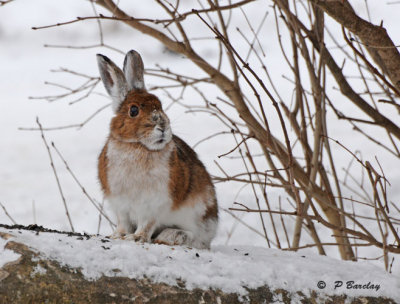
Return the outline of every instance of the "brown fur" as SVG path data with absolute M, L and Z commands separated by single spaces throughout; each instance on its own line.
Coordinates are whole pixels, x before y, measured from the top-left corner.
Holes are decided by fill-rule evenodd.
M 104 194 L 107 196 L 110 192 L 107 176 L 108 159 L 107 158 L 107 144 L 105 144 L 100 155 L 99 154 L 98 163 L 98 175 L 101 185 Z
M 211 219 L 215 219 L 218 218 L 218 208 L 216 200 L 214 200 L 214 202 L 210 205 L 208 205 L 205 214 L 203 216 L 203 220 Z
M 173 199 L 173 204 L 172 209 L 178 209 L 186 203 L 193 201 L 187 198 L 193 197 L 193 198 L 202 194 L 207 191 L 207 188 L 213 188 L 210 178 L 205 168 L 198 158 L 195 152 L 182 140 L 176 136 L 172 136 L 176 147 L 172 153 L 170 159 L 170 178 L 169 187 L 171 196 Z

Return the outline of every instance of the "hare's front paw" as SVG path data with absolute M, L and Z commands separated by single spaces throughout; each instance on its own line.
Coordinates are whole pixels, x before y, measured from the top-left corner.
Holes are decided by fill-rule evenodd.
M 113 232 L 109 237 L 109 238 L 114 239 L 124 239 L 125 235 L 125 232 L 124 232 L 117 230 Z
M 143 223 L 139 224 L 135 232 L 136 233 L 126 235 L 125 240 L 132 240 L 136 242 L 144 243 L 146 242 L 150 242 L 151 238 L 152 235 L 156 227 L 156 222 L 155 220 L 152 220 L 148 221 L 144 221 Z
M 130 234 L 126 235 L 124 239 L 127 240 L 136 241 L 134 242 L 144 243 L 149 241 L 149 239 L 146 235 L 142 234 L 138 234 L 134 233 L 136 234 Z

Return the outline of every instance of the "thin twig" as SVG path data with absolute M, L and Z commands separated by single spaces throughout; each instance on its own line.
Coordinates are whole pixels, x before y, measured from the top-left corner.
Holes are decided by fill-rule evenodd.
M 18 224 L 16 222 L 11 216 L 8 212 L 4 205 L 0 202 L 0 205 L 4 211 L 5 215 L 9 218 L 14 225 Z
M 44 143 L 49 156 L 50 164 L 54 174 L 57 184 L 60 195 L 61 196 L 65 211 L 68 221 L 70 225 L 72 233 L 73 232 L 75 232 L 72 222 L 69 212 L 65 197 L 64 196 L 62 188 L 59 179 L 53 160 L 51 152 L 46 139 L 44 135 L 43 129 L 38 117 L 36 117 L 36 123 L 38 124 L 41 134 L 42 139 Z
M 63 162 L 67 170 L 78 185 L 81 189 L 84 194 L 93 205 L 112 226 L 116 226 L 104 212 L 102 209 L 88 193 L 86 190 L 79 181 L 76 176 L 70 168 L 67 162 L 62 155 L 55 145 L 52 141 L 51 145 L 58 155 Z

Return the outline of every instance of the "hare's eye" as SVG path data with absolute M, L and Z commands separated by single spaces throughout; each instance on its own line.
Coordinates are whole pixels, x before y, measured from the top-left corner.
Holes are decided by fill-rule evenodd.
M 139 113 L 139 108 L 136 106 L 131 106 L 129 114 L 131 117 L 134 117 L 138 115 Z

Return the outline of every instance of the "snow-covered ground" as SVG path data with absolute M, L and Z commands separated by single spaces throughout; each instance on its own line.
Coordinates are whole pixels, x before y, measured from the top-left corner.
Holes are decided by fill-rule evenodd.
M 131 241 L 111 240 L 99 237 L 87 238 L 53 233 L 29 231 L 17 231 L 0 228 L 0 232 L 9 233 L 14 236 L 9 239 L 26 245 L 36 251 L 42 256 L 58 262 L 63 266 L 79 269 L 88 280 L 95 280 L 103 276 L 117 276 L 138 279 L 146 277 L 156 282 L 160 282 L 175 286 L 178 279 L 182 280 L 188 289 L 198 288 L 205 289 L 211 288 L 220 289 L 227 293 L 237 293 L 245 297 L 247 293 L 245 287 L 253 289 L 267 285 L 273 290 L 282 288 L 290 292 L 302 291 L 307 295 L 311 295 L 311 290 L 318 290 L 329 295 L 340 295 L 345 294 L 351 297 L 361 296 L 388 297 L 400 302 L 400 276 L 391 275 L 373 265 L 363 262 L 357 263 L 337 260 L 313 254 L 292 253 L 252 246 L 216 246 L 210 250 L 200 250 L 182 247 L 148 244 L 137 244 Z M 9 250 L 2 252 L 0 247 L 0 256 L 7 253 L 7 262 L 11 260 Z M 44 273 L 46 269 L 42 268 L 37 271 Z M 19 256 L 13 256 L 15 261 Z
M 35 223 L 48 227 L 64 230 L 70 229 L 46 151 L 39 133 L 35 131 L 20 131 L 18 127 L 35 127 L 35 121 L 38 116 L 44 127 L 62 126 L 82 122 L 101 106 L 110 102 L 106 97 L 95 95 L 70 106 L 71 97 L 50 103 L 28 97 L 55 95 L 65 92 L 62 88 L 44 84 L 45 81 L 76 87 L 83 81 L 78 76 L 49 72 L 61 67 L 98 77 L 95 53 L 103 53 L 121 64 L 124 56 L 107 48 L 73 49 L 43 47 L 45 44 L 81 46 L 99 43 L 97 24 L 94 20 L 65 26 L 33 31 L 31 27 L 71 20 L 78 16 L 88 16 L 93 14 L 89 1 L 75 0 L 62 3 L 49 0 L 16 0 L 0 9 L 0 201 L 17 222 L 23 224 Z M 107 136 L 109 121 L 112 115 L 111 109 L 107 108 L 81 129 L 76 128 L 46 132 L 47 140 L 55 143 L 90 196 L 101 202 L 102 198 L 96 172 L 97 157 Z M 147 69 L 158 65 L 188 75 L 198 75 L 201 71 L 185 59 L 165 51 L 162 45 L 154 40 L 124 26 L 103 21 L 105 42 L 126 52 L 133 48 L 142 54 Z M 175 258 L 181 258 L 190 264 L 213 256 L 213 264 L 223 268 L 225 264 L 215 264 L 228 255 L 234 263 L 248 262 L 249 267 L 255 267 L 250 258 L 242 256 L 231 248 L 217 246 L 225 244 L 266 246 L 265 239 L 237 222 L 228 214 L 221 211 L 220 228 L 211 253 L 202 252 L 199 260 L 192 259 L 190 254 L 177 248 Z M 55 164 L 75 230 L 80 232 L 97 233 L 99 215 L 69 174 L 60 160 L 54 153 Z M 213 133 L 224 129 L 218 121 L 206 115 L 185 113 L 185 109 L 174 104 L 167 112 L 171 119 L 173 131 L 191 145 Z M 265 61 L 283 98 L 291 99 L 291 84 L 281 76 L 287 72 L 275 35 L 274 19 L 271 11 L 263 28 L 264 37 L 273 37 L 263 41 L 266 54 Z M 216 158 L 236 146 L 230 137 L 220 137 L 201 144 L 195 149 L 213 175 L 222 175 L 214 161 L 218 161 L 230 172 L 238 172 L 240 164 Z M 265 273 L 261 274 L 260 283 L 276 270 L 281 274 L 293 267 L 293 273 L 297 275 L 296 264 L 291 265 L 289 256 L 302 263 L 298 255 L 272 250 L 252 249 L 249 256 L 265 256 Z M 337 120 L 330 133 L 332 137 L 337 138 L 352 151 L 362 151 L 364 159 L 374 160 L 377 148 L 364 138 L 351 136 L 351 126 Z M 369 1 L 373 21 L 378 24 L 382 18 L 396 45 L 400 40 L 399 21 L 396 10 L 400 5 L 388 5 L 380 1 Z M 216 185 L 220 208 L 230 208 L 234 201 L 245 203 L 250 207 L 255 206 L 251 190 L 230 183 Z M 383 152 L 378 155 L 387 178 L 391 181 L 390 196 L 395 203 L 400 200 L 398 160 Z M 129 11 L 138 16 L 165 17 L 160 9 L 149 1 L 126 1 L 119 1 L 124 6 L 131 6 Z M 197 40 L 196 47 L 200 54 L 216 62 L 218 54 L 208 40 Z M 189 17 L 186 24 L 198 37 L 212 37 L 207 29 L 194 17 Z M 334 145 L 334 154 L 340 170 L 347 165 L 350 159 L 348 153 Z M 244 8 L 258 25 L 265 14 L 260 14 L 259 1 Z M 261 232 L 259 216 L 254 214 L 236 214 L 244 221 Z M 115 241 L 112 249 L 103 254 L 110 254 L 121 247 L 133 247 L 139 256 L 144 252 L 142 247 Z M 159 262 L 158 253 L 166 254 L 170 249 L 163 247 L 151 247 L 148 261 Z M 267 189 L 273 209 L 279 209 L 278 199 L 281 192 L 275 189 Z M 303 260 L 315 260 L 320 269 L 318 279 L 326 275 L 322 263 L 335 263 L 320 256 Z M 330 95 L 336 99 L 342 108 L 353 110 L 348 101 L 333 89 Z M 189 91 L 183 96 L 187 104 L 202 104 L 201 97 Z M 355 0 L 351 3 L 361 15 L 366 16 L 365 0 Z M 312 288 L 315 282 L 298 279 L 293 279 L 294 286 Z M 238 12 L 233 19 L 240 28 L 249 30 L 242 15 Z M 111 228 L 103 218 L 100 229 L 100 234 L 110 234 Z M 268 270 L 269 257 L 276 263 L 282 263 L 282 269 Z M 147 76 L 147 88 L 160 83 L 161 79 Z M 354 279 L 342 272 L 343 266 L 332 279 Z M 165 92 L 159 90 L 155 92 L 166 105 L 170 102 Z M 209 98 L 224 97 L 221 92 L 209 88 Z M 246 44 L 238 38 L 235 46 L 247 54 Z M 0 222 L 11 223 L 6 216 L 0 208 Z M 337 258 L 337 249 L 328 247 L 327 252 Z M 372 249 L 367 256 L 380 255 L 380 251 Z M 105 93 L 100 84 L 94 92 Z M 305 233 L 301 244 L 306 244 L 309 239 Z M 265 10 L 271 10 L 267 0 L 263 5 Z M 398 122 L 398 113 L 388 114 Z M 400 269 L 396 258 L 392 269 Z M 192 2 L 186 2 L 185 8 L 190 10 Z M 372 270 L 376 268 L 367 265 L 361 269 Z M 290 234 L 292 221 L 288 218 L 288 228 Z M 318 271 L 318 267 L 313 267 L 307 271 Z M 321 230 L 329 237 L 332 232 Z M 337 261 L 338 265 L 352 265 Z M 281 227 L 278 232 L 284 240 Z M 307 254 L 315 249 L 305 249 Z M 267 228 L 271 227 L 267 220 Z M 360 277 L 361 281 L 368 278 Z

